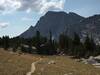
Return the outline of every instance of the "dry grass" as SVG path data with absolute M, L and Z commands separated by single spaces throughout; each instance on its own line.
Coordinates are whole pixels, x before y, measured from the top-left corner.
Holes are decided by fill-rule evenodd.
M 68 75 L 100 75 L 100 69 L 97 69 L 95 68 L 91 65 L 87 65 L 80 62 L 76 62 L 75 60 L 68 58 L 70 57 L 64 56 L 47 56 L 49 57 L 44 57 L 42 61 L 41 62 L 37 64 L 37 69 L 33 75 L 65 75 L 63 74 Z M 56 61 L 55 62 L 55 64 L 52 64 L 48 65 L 48 62 L 52 60 Z
M 34 74 L 31 75 L 65 75 L 63 74 L 68 75 L 100 75 L 100 69 L 97 69 L 92 66 L 93 65 L 88 65 L 87 63 L 87 65 L 80 62 L 77 62 L 73 59 L 71 59 L 67 56 L 42 56 L 42 60 L 36 64 L 36 69 Z M 0 75 L 26 75 L 26 73 L 30 71 L 31 65 L 34 62 L 39 60 L 40 58 L 40 56 L 36 55 L 31 55 L 27 54 L 21 55 L 5 51 L 2 49 L 0 49 Z M 52 61 L 50 60 L 54 60 L 55 62 L 55 64 L 48 64 L 48 62 Z
M 37 56 L 27 55 L 29 54 L 21 55 L 17 54 L 5 51 L 2 49 L 0 49 L 0 75 L 26 75 L 27 72 L 30 71 L 31 63 L 38 60 L 38 57 Z

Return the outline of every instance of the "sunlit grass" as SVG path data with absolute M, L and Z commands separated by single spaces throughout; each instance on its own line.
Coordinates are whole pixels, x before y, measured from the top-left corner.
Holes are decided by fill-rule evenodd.
M 71 75 L 100 75 L 100 69 L 98 69 L 94 68 L 94 66 L 87 64 L 83 64 L 85 63 L 75 61 L 75 59 L 72 59 L 68 56 L 42 56 L 37 55 L 23 54 L 12 53 L 7 51 L 5 51 L 2 49 L 0 49 L 0 75 L 26 75 L 26 73 L 30 71 L 31 67 L 31 64 L 34 62 L 39 60 L 41 56 L 41 58 L 43 59 L 36 64 L 36 69 L 34 73 L 31 75 L 65 75 L 63 74 L 68 75 L 66 74 Z M 55 61 L 55 64 L 49 64 L 47 63 L 51 61 Z
M 95 67 L 93 66 L 88 64 L 80 63 L 82 62 L 77 62 L 73 59 L 71 59 L 67 56 L 50 56 L 43 58 L 43 59 L 40 64 L 39 62 L 37 65 L 37 69 L 33 75 L 40 75 L 38 74 L 43 75 L 62 75 L 66 74 L 71 75 L 100 75 L 100 69 L 93 68 Z M 52 60 L 56 61 L 55 62 L 55 64 L 49 64 L 48 66 L 48 62 Z
M 1 48 L 0 50 L 0 75 L 26 75 L 26 74 L 30 69 L 32 61 L 33 62 L 37 60 L 38 58 L 38 57 L 26 54 L 27 55 L 21 55 L 17 54 L 13 53 L 15 54 L 2 50 Z

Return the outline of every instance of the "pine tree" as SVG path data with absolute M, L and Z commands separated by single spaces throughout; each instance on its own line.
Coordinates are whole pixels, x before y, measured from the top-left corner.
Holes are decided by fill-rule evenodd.
M 38 36 L 35 37 L 37 37 L 36 41 L 37 39 L 37 43 L 35 44 L 38 44 L 39 48 L 37 46 L 37 53 L 40 54 L 51 55 L 56 54 L 56 49 L 55 42 L 52 38 L 52 32 L 50 30 L 49 35 L 48 41 L 47 38 L 40 36 L 38 32 Z
M 81 52 L 81 47 L 80 49 L 81 45 L 80 38 L 78 34 L 76 33 L 74 33 L 73 45 L 72 54 L 77 57 L 79 57 Z
M 56 54 L 55 41 L 53 38 L 52 33 L 53 32 L 49 31 L 49 35 L 48 48 L 48 53 L 49 55 Z
M 10 43 L 10 47 L 14 48 L 13 49 L 13 52 L 15 52 L 19 49 L 17 48 L 22 46 L 21 45 L 23 42 L 23 38 L 15 37 L 14 37 L 9 40 L 11 40 Z
M 74 37 L 73 44 L 77 46 L 78 45 L 80 45 L 81 41 L 80 43 L 80 38 L 78 34 L 76 33 L 74 33 Z
M 93 57 L 96 53 L 96 45 L 92 37 L 91 37 L 90 41 L 91 45 L 91 55 L 93 55 Z
M 61 50 L 65 49 L 65 38 L 64 34 L 61 34 L 59 37 L 59 43 L 60 49 L 63 49 Z
M 2 40 L 3 44 L 3 47 L 6 51 L 9 47 L 9 45 L 10 41 L 9 36 L 3 36 Z
M 67 54 L 69 53 L 71 48 L 70 49 L 71 45 L 71 40 L 67 35 L 63 34 L 62 33 L 59 37 L 59 44 L 60 50 Z
M 40 47 L 40 38 L 41 40 L 40 32 L 38 31 L 36 31 L 36 44 L 35 44 L 37 49 L 41 48 Z
M 2 38 L 0 36 L 0 47 L 2 47 Z
M 93 55 L 95 54 L 96 47 L 96 43 L 95 45 L 93 38 L 90 39 L 89 36 L 87 36 L 84 43 L 85 51 L 86 51 L 85 54 L 86 52 L 86 57 L 90 57 L 88 56 Z

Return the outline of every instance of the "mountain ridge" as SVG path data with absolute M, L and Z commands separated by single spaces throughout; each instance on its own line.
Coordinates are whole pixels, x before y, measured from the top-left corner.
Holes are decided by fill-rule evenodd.
M 20 37 L 26 38 L 30 38 L 35 35 L 36 30 L 37 31 L 40 31 L 43 36 L 48 36 L 49 35 L 49 31 L 51 31 L 53 35 L 53 36 L 57 38 L 59 35 L 61 33 L 65 31 L 67 26 L 70 25 L 77 23 L 78 21 L 83 19 L 85 18 L 77 14 L 72 12 L 68 13 L 64 12 L 65 11 L 56 12 L 52 11 L 48 11 L 45 15 L 41 17 L 39 21 L 38 21 L 34 27 L 30 27 L 33 29 L 30 29 L 30 28 L 20 35 Z
M 38 21 L 34 27 L 31 27 L 26 31 L 19 36 L 25 38 L 30 38 L 34 36 L 35 36 L 36 31 L 40 31 L 41 35 L 48 37 L 49 33 L 49 31 L 51 31 L 53 35 L 53 37 L 58 38 L 61 33 L 66 32 L 69 36 L 73 36 L 74 31 L 75 32 L 79 34 L 81 38 L 82 37 L 83 37 L 87 35 L 87 34 L 90 35 L 91 35 L 92 33 L 93 37 L 98 38 L 100 38 L 100 15 L 98 14 L 91 16 L 86 18 L 79 15 L 75 13 L 71 12 L 67 13 L 62 11 L 60 12 L 48 11 L 45 15 L 41 17 L 39 21 Z

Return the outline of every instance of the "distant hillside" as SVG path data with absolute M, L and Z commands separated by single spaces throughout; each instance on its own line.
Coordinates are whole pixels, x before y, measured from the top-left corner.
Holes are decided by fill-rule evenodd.
M 77 14 L 72 12 L 68 13 L 64 12 L 58 12 L 48 11 L 45 15 L 41 17 L 39 21 L 37 23 L 35 27 L 32 27 L 32 26 L 26 31 L 19 36 L 25 38 L 30 38 L 34 36 L 36 31 L 38 31 L 36 30 L 40 31 L 43 36 L 47 36 L 49 35 L 49 31 L 51 31 L 53 35 L 53 37 L 58 38 L 58 37 L 61 33 L 66 32 L 67 35 L 72 36 L 73 36 L 74 31 L 75 32 L 79 34 L 82 38 L 86 36 L 88 34 L 90 36 L 94 37 L 96 41 L 99 41 L 100 35 L 100 15 L 97 15 L 91 16 L 87 18 L 85 18 Z
M 76 14 L 77 13 L 69 12 L 71 13 L 61 12 L 57 12 L 49 11 L 43 16 L 42 16 L 35 26 L 36 27 L 32 27 L 32 26 L 26 31 L 19 36 L 25 38 L 30 38 L 34 36 L 36 31 L 38 31 L 36 30 L 40 31 L 43 36 L 48 36 L 50 30 L 52 32 L 53 36 L 53 37 L 58 38 L 59 34 L 62 34 L 60 33 L 67 31 L 65 30 L 69 30 L 68 33 L 69 35 L 70 33 L 70 35 L 74 32 L 72 27 L 74 27 L 72 25 L 76 24 L 85 18 L 81 16 Z
M 76 24 L 75 25 L 74 31 L 81 35 L 83 37 L 85 37 L 88 33 L 88 35 L 93 37 L 94 39 L 95 37 L 95 41 L 100 41 L 98 40 L 100 37 L 100 15 L 96 15 L 89 17 Z

